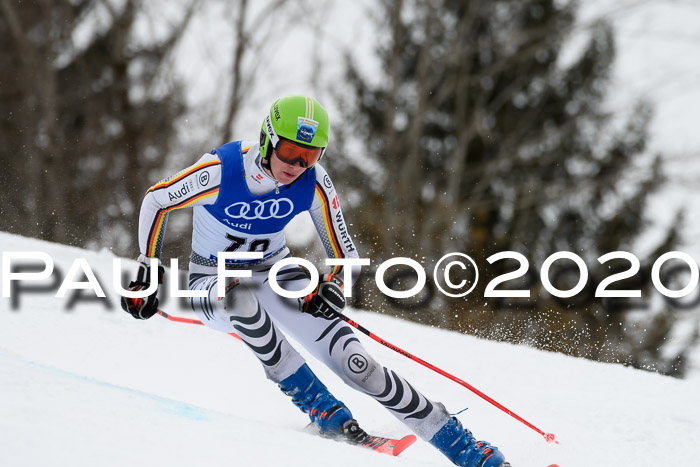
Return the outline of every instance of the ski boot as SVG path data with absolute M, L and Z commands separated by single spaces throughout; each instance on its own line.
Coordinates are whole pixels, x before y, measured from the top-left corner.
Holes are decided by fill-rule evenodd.
M 292 398 L 292 402 L 304 412 L 309 415 L 311 421 L 317 425 L 322 436 L 332 437 L 345 436 L 344 425 L 353 418 L 349 409 L 340 401 L 336 399 L 318 379 L 308 366 L 304 364 L 292 375 L 279 382 L 279 387 L 284 393 Z
M 510 464 L 506 462 L 502 453 L 495 447 L 484 441 L 476 441 L 471 432 L 463 427 L 460 421 L 452 416 L 449 421 L 436 433 L 430 441 L 430 443 L 448 457 L 455 465 L 463 467 L 510 467 Z

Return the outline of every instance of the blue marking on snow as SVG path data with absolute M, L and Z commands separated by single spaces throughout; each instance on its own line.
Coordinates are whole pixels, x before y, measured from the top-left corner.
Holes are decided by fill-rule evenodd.
M 153 394 L 103 381 L 37 362 L 15 355 L 0 352 L 0 357 L 51 372 L 89 383 L 128 393 L 157 403 L 163 411 L 185 418 L 198 421 L 209 420 L 213 418 L 211 413 L 208 410 L 193 406 L 186 403 L 170 399 Z

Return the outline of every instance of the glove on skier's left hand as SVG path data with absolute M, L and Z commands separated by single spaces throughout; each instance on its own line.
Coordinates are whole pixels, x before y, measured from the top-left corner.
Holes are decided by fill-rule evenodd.
M 155 292 L 146 298 L 135 298 L 121 297 L 121 304 L 122 308 L 136 319 L 147 319 L 153 316 L 158 310 L 157 288 Z M 147 257 L 139 256 L 139 266 L 136 280 L 129 283 L 129 291 L 137 291 L 147 289 L 150 285 L 151 275 Z M 158 284 L 162 284 L 164 269 L 162 265 L 159 265 L 157 276 Z
M 339 277 L 329 274 L 320 279 L 318 286 L 312 293 L 299 299 L 299 305 L 302 312 L 308 313 L 316 317 L 321 317 L 330 320 L 336 318 L 338 314 L 342 313 L 346 303 L 343 291 L 343 282 Z

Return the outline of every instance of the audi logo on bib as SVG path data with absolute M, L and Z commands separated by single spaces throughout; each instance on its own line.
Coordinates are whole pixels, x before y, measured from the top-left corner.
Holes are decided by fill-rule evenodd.
M 225 209 L 226 214 L 230 217 L 235 219 L 256 220 L 280 219 L 288 216 L 294 211 L 294 206 L 291 200 L 287 198 L 281 198 L 277 199 L 271 199 L 263 201 L 255 200 L 250 203 L 244 202 L 236 202 Z

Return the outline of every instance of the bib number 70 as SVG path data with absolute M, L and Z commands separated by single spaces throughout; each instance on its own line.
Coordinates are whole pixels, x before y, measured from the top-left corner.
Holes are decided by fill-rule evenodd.
M 247 239 L 243 237 L 237 237 L 230 234 L 226 234 L 226 239 L 232 242 L 224 251 L 229 252 L 233 252 L 239 250 L 246 245 Z M 258 251 L 263 252 L 267 250 L 270 243 L 270 239 L 257 239 L 249 243 L 248 251 L 251 252 Z

